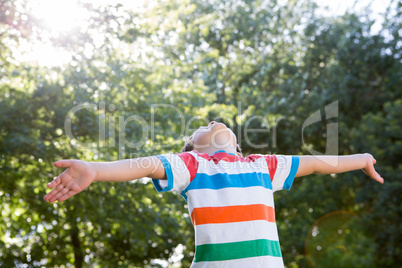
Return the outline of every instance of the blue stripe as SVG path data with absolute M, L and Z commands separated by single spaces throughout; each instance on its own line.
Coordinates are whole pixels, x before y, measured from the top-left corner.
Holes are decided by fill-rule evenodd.
M 299 157 L 297 156 L 292 156 L 292 163 L 290 172 L 288 176 L 285 181 L 283 188 L 283 189 L 290 190 L 292 184 L 296 174 L 298 170 L 299 164 Z
M 220 151 L 217 151 L 211 155 L 221 152 L 222 152 L 232 155 L 236 155 L 233 153 L 227 153 L 227 152 L 223 150 L 218 150 Z
M 188 201 L 187 195 L 184 193 L 179 194 L 184 198 L 186 202 L 188 202 L 187 199 Z
M 269 175 L 270 174 L 258 172 L 254 172 L 252 173 L 231 174 L 223 173 L 218 173 L 214 175 L 209 175 L 202 173 L 198 173 L 197 175 L 187 188 L 182 192 L 182 195 L 190 190 L 201 189 L 211 189 L 215 190 L 232 187 L 240 188 L 257 186 L 261 186 L 268 189 L 272 190 L 272 186 Z
M 156 156 L 161 160 L 164 166 L 168 182 L 168 186 L 164 188 L 161 187 L 159 183 L 160 180 L 154 179 L 152 179 L 152 181 L 156 190 L 159 192 L 163 192 L 170 191 L 173 189 L 173 176 L 171 166 L 169 162 L 166 158 L 165 156 L 160 155 Z

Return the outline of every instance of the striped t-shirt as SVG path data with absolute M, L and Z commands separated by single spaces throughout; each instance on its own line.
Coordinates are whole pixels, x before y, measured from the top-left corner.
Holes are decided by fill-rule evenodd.
M 241 267 L 284 267 L 283 263 L 275 218 L 273 192 L 283 189 L 289 190 L 291 186 L 299 165 L 299 158 L 295 156 L 273 155 L 251 155 L 244 157 L 219 151 L 211 155 L 194 151 L 175 154 L 158 155 L 165 168 L 167 180 L 153 180 L 154 185 L 158 192 L 175 191 L 180 194 L 186 199 L 195 231 L 195 256 L 191 267 L 228 267 L 232 268 Z

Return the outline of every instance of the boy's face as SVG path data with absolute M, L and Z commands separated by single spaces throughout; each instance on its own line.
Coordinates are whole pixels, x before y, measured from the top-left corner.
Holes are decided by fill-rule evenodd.
M 193 133 L 193 137 L 194 149 L 200 152 L 204 149 L 211 147 L 224 150 L 225 148 L 230 147 L 236 148 L 237 140 L 236 136 L 230 128 L 226 127 L 225 124 L 213 121 L 206 126 L 201 127 Z

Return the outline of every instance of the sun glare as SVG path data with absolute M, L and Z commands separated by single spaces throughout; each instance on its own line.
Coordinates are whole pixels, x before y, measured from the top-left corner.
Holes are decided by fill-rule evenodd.
M 34 2 L 32 2 L 31 11 L 34 16 L 41 21 L 44 25 L 50 32 L 52 36 L 56 36 L 64 32 L 70 31 L 76 27 L 81 25 L 85 22 L 86 12 L 76 1 L 72 0 L 37 0 Z
M 41 27 L 41 40 L 37 40 L 32 42 L 21 42 L 20 51 L 14 54 L 23 61 L 36 63 L 42 66 L 46 66 L 50 67 L 63 65 L 67 63 L 71 60 L 71 52 L 53 46 L 50 41 L 50 38 L 56 38 L 64 34 L 74 34 L 74 31 L 80 30 L 76 27 L 85 27 L 88 15 L 88 11 L 81 6 L 77 0 L 36 0 L 28 2 L 28 9 L 32 15 L 39 20 Z
M 59 0 L 33 0 L 27 2 L 27 8 L 33 16 L 37 18 L 41 23 L 41 39 L 36 42 L 28 42 L 19 46 L 20 51 L 15 51 L 19 58 L 23 61 L 35 62 L 43 66 L 60 66 L 68 63 L 71 59 L 72 53 L 62 49 L 52 46 L 50 39 L 57 38 L 66 34 L 73 35 L 78 31 L 85 30 L 87 26 L 90 14 L 88 10 L 82 6 L 84 2 L 96 6 L 105 6 L 120 3 L 128 10 L 137 10 L 147 3 L 152 2 L 152 0 Z M 329 15 L 334 14 L 342 15 L 348 7 L 356 11 L 361 5 L 365 6 L 366 1 L 362 0 L 358 0 L 350 3 L 347 1 L 343 2 L 327 0 L 315 0 L 320 7 L 322 13 L 329 12 Z M 373 0 L 371 5 L 375 15 L 378 20 L 372 29 L 374 33 L 379 30 L 382 20 L 378 18 L 381 13 L 385 12 L 385 8 L 391 0 L 385 0 L 386 4 L 383 3 L 384 0 Z M 321 7 L 329 5 L 331 11 L 324 11 Z M 103 40 L 95 35 L 95 40 Z M 95 47 L 97 46 L 95 41 Z

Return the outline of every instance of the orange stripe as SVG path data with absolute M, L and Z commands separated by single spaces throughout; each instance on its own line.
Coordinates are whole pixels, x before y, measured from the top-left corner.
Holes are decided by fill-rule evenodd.
M 224 207 L 206 207 L 196 208 L 192 211 L 191 216 L 192 221 L 194 225 L 225 223 L 239 222 L 259 220 L 265 220 L 271 222 L 275 222 L 275 215 L 274 208 L 272 207 L 261 204 L 255 204 L 253 205 L 230 206 Z

